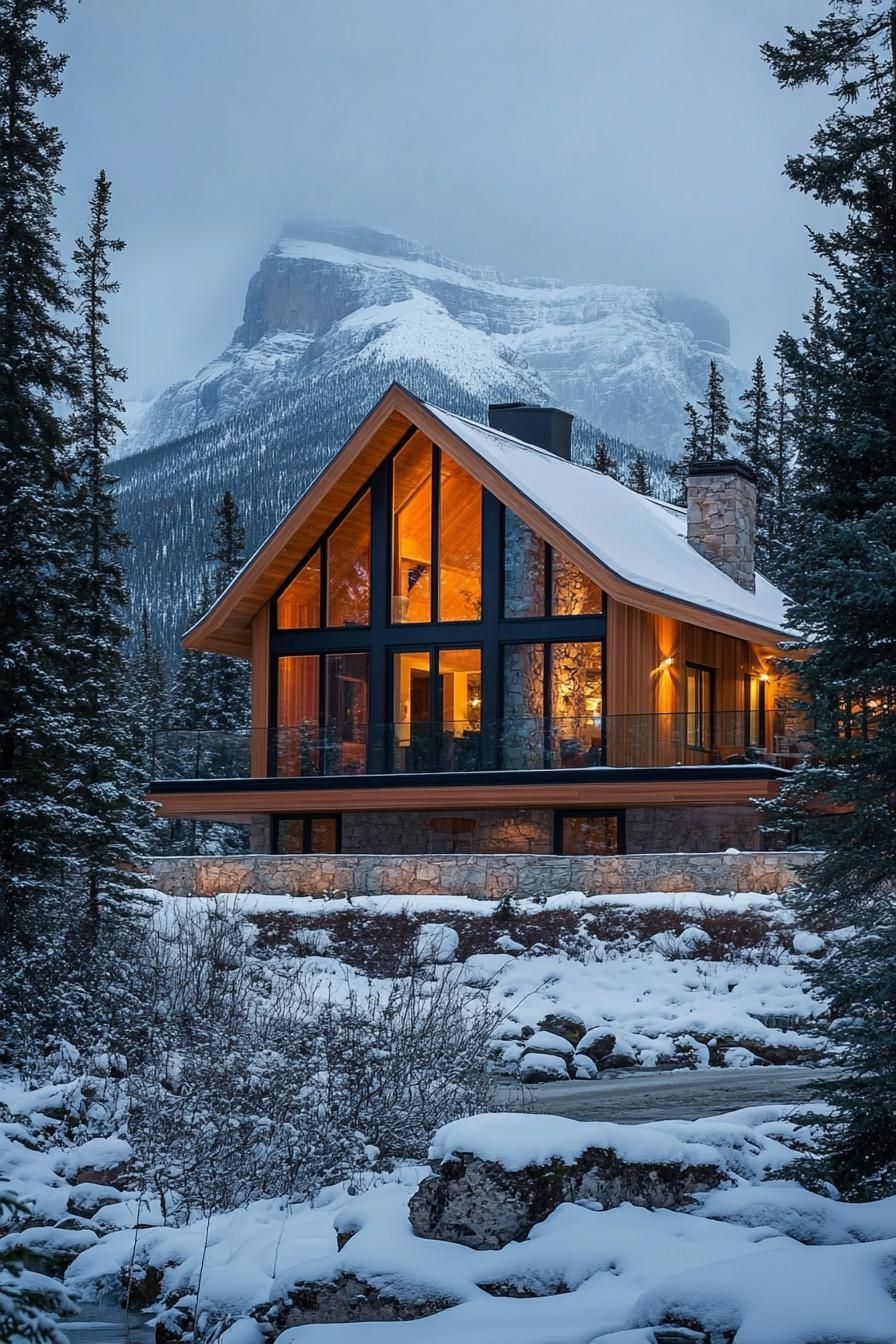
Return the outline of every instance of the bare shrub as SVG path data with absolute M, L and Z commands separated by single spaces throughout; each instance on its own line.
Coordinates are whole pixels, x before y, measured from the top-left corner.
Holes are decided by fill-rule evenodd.
M 494 1021 L 482 999 L 465 988 L 452 968 L 430 971 L 417 965 L 405 949 L 404 975 L 384 982 L 360 982 L 347 971 L 323 988 L 324 978 L 311 975 L 294 957 L 260 956 L 248 945 L 246 923 L 224 902 L 176 907 L 152 941 L 152 1037 L 128 1083 L 131 1100 L 130 1132 L 140 1170 L 163 1203 L 166 1214 L 180 1219 L 242 1205 L 254 1199 L 284 1194 L 306 1198 L 325 1185 L 394 1159 L 423 1156 L 432 1130 L 448 1120 L 490 1106 L 483 1058 Z

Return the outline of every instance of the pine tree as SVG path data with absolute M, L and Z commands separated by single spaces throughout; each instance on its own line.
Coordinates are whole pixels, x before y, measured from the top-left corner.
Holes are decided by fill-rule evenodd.
M 633 490 L 642 495 L 649 495 L 651 491 L 651 483 L 646 458 L 643 452 L 638 451 L 631 462 L 627 484 Z
M 813 246 L 824 267 L 823 305 L 815 304 L 816 329 L 789 350 L 795 381 L 796 490 L 798 543 L 786 565 L 785 586 L 793 598 L 791 617 L 804 633 L 810 654 L 801 668 L 816 720 L 817 764 L 802 769 L 783 792 L 778 815 L 802 819 L 805 839 L 829 850 L 797 904 L 799 920 L 825 927 L 853 926 L 851 939 L 838 942 L 811 972 L 817 988 L 832 1000 L 837 1036 L 846 1048 L 844 1076 L 816 1090 L 836 1108 L 825 1118 L 822 1173 L 849 1196 L 873 1198 L 896 1190 L 896 896 L 896 310 L 896 6 L 883 0 L 832 0 L 830 11 L 811 32 L 789 30 L 784 46 L 765 45 L 762 52 L 780 86 L 827 85 L 836 110 L 815 132 L 811 152 L 790 158 L 786 172 L 799 190 L 841 210 L 844 221 L 827 233 L 812 232 Z
M 606 474 L 619 481 L 619 466 L 605 441 L 598 440 L 595 447 L 592 463 L 593 469 L 603 474 Z
M 59 93 L 65 57 L 52 54 L 36 30 L 44 19 L 64 20 L 62 0 L 0 0 L 0 449 L 0 749 L 0 915 L 15 922 L 51 872 L 56 876 L 67 847 L 68 814 L 64 781 L 53 767 L 57 745 L 67 735 L 70 716 L 55 629 L 70 595 L 65 588 L 62 546 L 64 488 L 68 471 L 64 425 L 56 406 L 73 392 L 70 343 L 63 317 L 70 307 L 59 256 L 53 206 L 63 147 L 58 131 L 40 121 L 38 106 Z
M 121 240 L 108 236 L 110 182 L 103 171 L 96 180 L 90 206 L 90 225 L 87 235 L 77 240 L 74 256 L 76 306 L 80 322 L 75 337 L 80 376 L 70 424 L 72 464 L 67 523 L 70 600 L 59 637 L 65 649 L 68 702 L 74 718 L 66 763 L 69 804 L 77 813 L 70 836 L 71 852 L 76 856 L 87 894 L 90 927 L 97 930 L 102 904 L 132 893 L 134 882 L 125 877 L 143 846 L 150 815 L 143 798 L 145 776 L 141 763 L 138 725 L 128 682 L 125 643 L 129 634 L 125 619 L 128 602 L 122 559 L 129 541 L 117 525 L 114 480 L 105 470 L 109 451 L 124 428 L 120 418 L 123 408 L 113 389 L 126 375 L 112 364 L 104 342 L 107 297 L 119 288 L 111 278 L 110 256 L 124 249 Z
M 248 726 L 249 710 L 249 666 L 246 660 L 222 655 L 210 655 L 211 686 L 209 693 L 210 708 L 207 722 L 201 726 L 222 730 L 243 730 Z M 244 563 L 245 531 L 234 496 L 227 490 L 216 510 L 217 522 L 213 548 L 207 557 L 215 563 L 212 574 L 212 594 L 215 599 L 228 587 Z
M 675 502 L 682 506 L 686 503 L 686 483 L 690 465 L 695 462 L 716 460 L 727 456 L 726 436 L 730 427 L 730 417 L 724 390 L 724 382 L 715 359 L 710 361 L 706 394 L 699 407 L 690 402 L 685 404 L 684 409 L 688 425 L 688 432 L 681 458 L 668 467 L 668 475 L 672 483 Z
M 703 436 L 704 456 L 693 460 L 713 461 L 727 456 L 726 436 L 730 428 L 730 416 L 725 395 L 723 377 L 715 360 L 710 360 L 710 365 L 706 396 L 701 405 L 703 409 Z
M 148 607 L 144 604 L 141 612 L 138 645 L 130 661 L 130 682 L 141 725 L 140 744 L 144 754 L 148 756 L 152 753 L 156 737 L 166 725 L 167 715 L 166 677 L 164 660 L 153 636 Z
M 732 439 L 740 447 L 743 457 L 756 474 L 758 498 L 756 537 L 756 562 L 759 569 L 766 574 L 770 572 L 774 549 L 775 515 L 778 493 L 774 411 L 769 393 L 762 358 L 758 357 L 754 366 L 750 385 L 739 400 L 747 409 L 746 419 L 735 422 L 732 431 Z

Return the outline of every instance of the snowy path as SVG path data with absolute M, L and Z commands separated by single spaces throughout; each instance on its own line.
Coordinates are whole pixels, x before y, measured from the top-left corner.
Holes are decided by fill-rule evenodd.
M 617 1073 L 596 1080 L 549 1083 L 523 1088 L 512 1082 L 498 1084 L 496 1090 L 502 1101 L 509 1101 L 514 1108 L 567 1116 L 579 1120 L 606 1120 L 631 1123 L 670 1118 L 698 1118 L 756 1104 L 808 1101 L 809 1093 L 802 1089 L 814 1079 L 834 1077 L 836 1069 L 797 1065 L 697 1071 L 644 1071 Z

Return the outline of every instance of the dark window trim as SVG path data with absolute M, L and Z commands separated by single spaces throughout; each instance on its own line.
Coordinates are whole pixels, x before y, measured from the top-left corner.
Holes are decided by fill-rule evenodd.
M 271 600 L 271 633 L 290 634 L 318 634 L 329 629 L 369 629 L 371 625 L 346 627 L 327 627 L 324 623 L 326 617 L 328 578 L 328 559 L 327 544 L 331 536 L 342 524 L 366 493 L 371 493 L 371 552 L 372 544 L 374 498 L 373 492 L 373 477 L 369 477 L 344 508 L 319 536 L 274 594 Z M 323 623 L 318 627 L 301 630 L 279 629 L 277 622 L 277 604 L 280 597 L 305 564 L 309 561 L 319 548 L 321 555 L 320 598 L 319 620 Z
M 716 668 L 687 660 L 685 664 L 684 704 L 685 720 L 685 745 L 688 750 L 710 752 L 715 748 L 715 716 L 716 694 Z M 687 700 L 687 676 L 688 670 L 709 674 L 709 708 L 700 705 L 693 711 L 689 710 Z M 691 741 L 690 722 L 692 714 L 695 719 L 708 719 L 709 729 L 709 742 L 699 742 Z M 697 686 L 701 684 L 698 678 Z
M 313 852 L 310 848 L 312 821 L 316 819 L 333 820 L 336 824 L 336 846 L 335 853 L 342 853 L 342 814 L 337 812 L 315 813 L 274 814 L 271 819 L 272 854 L 280 854 L 279 839 L 279 824 L 284 821 L 301 822 L 303 835 L 303 854 L 309 854 Z
M 767 684 L 760 674 L 746 673 L 744 677 L 744 744 L 747 751 L 751 748 L 765 750 L 767 746 L 767 718 L 766 714 L 767 700 Z M 757 713 L 759 725 L 758 741 L 752 740 L 751 725 L 752 716 L 751 707 L 751 684 L 755 681 L 758 687 L 758 702 Z
M 578 808 L 555 809 L 553 816 L 553 852 L 558 855 L 562 855 L 563 823 L 566 819 L 578 817 L 597 818 L 615 818 L 617 825 L 617 854 L 627 854 L 626 833 L 626 814 L 624 809 Z

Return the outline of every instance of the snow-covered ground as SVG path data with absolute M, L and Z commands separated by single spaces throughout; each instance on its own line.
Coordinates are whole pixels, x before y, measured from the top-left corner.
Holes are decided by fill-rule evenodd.
M 256 1199 L 210 1216 L 167 1208 L 135 1182 L 123 1109 L 107 1136 L 83 1140 L 93 1094 L 71 1058 L 40 1086 L 0 1078 L 0 1182 L 31 1205 L 31 1227 L 19 1220 L 0 1241 L 0 1250 L 17 1250 L 29 1270 L 56 1275 L 83 1301 L 130 1291 L 171 1340 L 212 1331 L 229 1344 L 338 1344 L 342 1341 L 444 1344 L 652 1344 L 658 1339 L 767 1344 L 891 1344 L 896 1337 L 896 1198 L 853 1207 L 803 1188 L 793 1166 L 812 1149 L 811 1119 L 782 1106 L 760 1106 L 708 1120 L 621 1126 L 506 1113 L 460 1118 L 433 1134 L 428 1160 L 378 1162 L 309 1198 Z M 824 1047 L 824 1008 L 805 987 L 804 968 L 838 933 L 798 930 L 776 896 L 649 893 L 613 898 L 568 895 L 498 910 L 492 901 L 402 896 L 361 900 L 242 896 L 225 901 L 250 957 L 277 975 L 301 979 L 303 1001 L 376 1003 L 410 972 L 431 988 L 450 981 L 470 1008 L 493 1018 L 492 1065 L 506 1071 L 539 1065 L 549 1076 L 588 1077 L 629 1065 L 738 1066 Z M 471 1160 L 502 1171 L 508 1181 L 545 1181 L 544 1170 L 571 1170 L 599 1149 L 622 1166 L 697 1168 L 711 1177 L 677 1200 L 579 1198 L 571 1185 L 552 1181 L 537 1220 L 513 1241 L 484 1248 L 433 1235 L 416 1235 L 407 1208 L 422 1180 Z M 160 899 L 154 921 L 162 932 L 209 912 L 209 901 Z
M 328 992 L 369 983 L 369 970 L 346 940 L 347 919 L 368 932 L 370 942 L 414 935 L 416 958 L 432 962 L 429 974 L 454 976 L 487 999 L 497 1019 L 491 1055 L 494 1068 L 531 1082 L 596 1077 L 601 1068 L 745 1066 L 815 1060 L 824 1056 L 823 1005 L 813 998 L 803 978 L 807 959 L 824 950 L 824 938 L 794 926 L 779 897 L 769 894 L 644 893 L 589 897 L 571 891 L 540 902 L 521 901 L 501 920 L 494 902 L 461 897 L 395 896 L 348 900 L 245 895 L 228 898 L 261 932 L 280 915 L 283 942 L 319 955 L 304 958 L 303 967 L 328 985 Z

